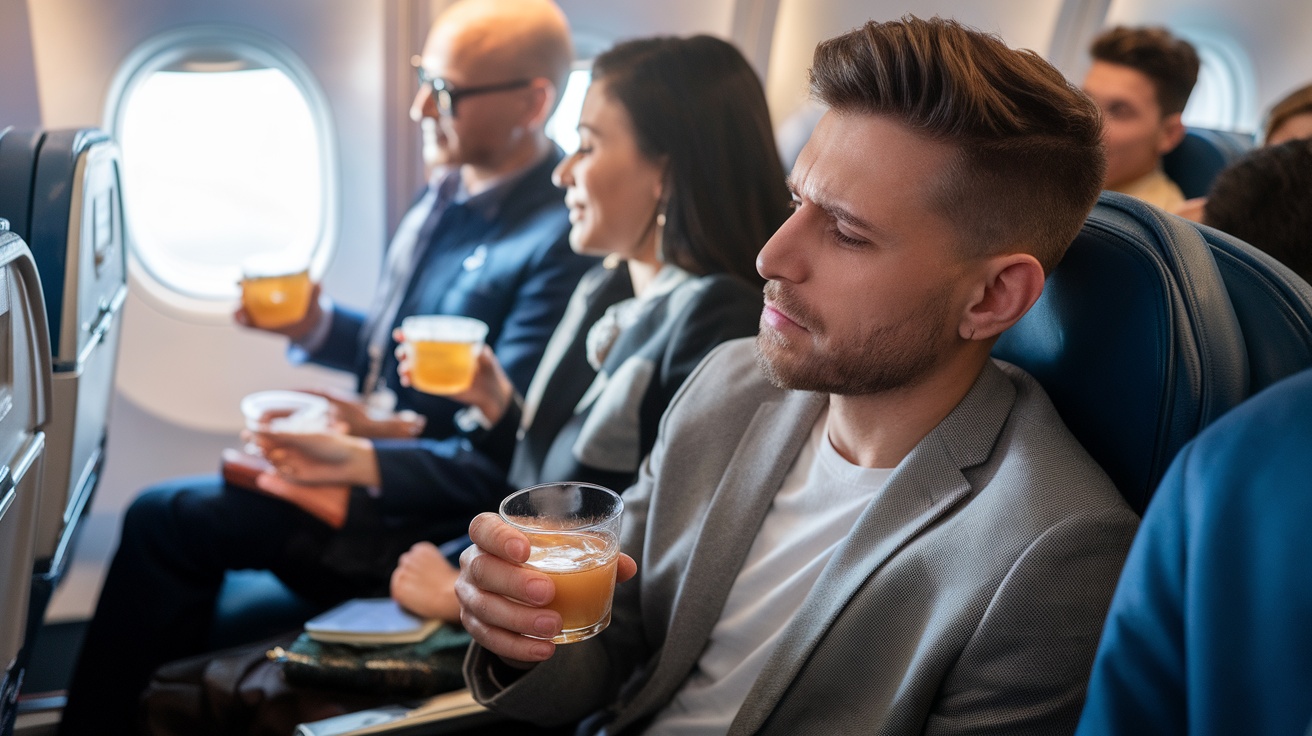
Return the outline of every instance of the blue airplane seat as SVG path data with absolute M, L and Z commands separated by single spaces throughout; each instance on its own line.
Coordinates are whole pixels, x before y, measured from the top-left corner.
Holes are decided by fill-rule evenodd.
M 1254 148 L 1255 142 L 1252 135 L 1225 131 L 1191 127 L 1187 129 L 1185 137 L 1177 147 L 1163 157 L 1162 164 L 1164 173 L 1179 186 L 1186 198 L 1202 197 L 1207 195 L 1216 176 L 1230 164 Z
M 1207 245 L 1194 225 L 1126 196 L 1105 191 L 1062 262 L 1052 271 L 1042 296 L 1028 314 L 999 339 L 992 354 L 1027 369 L 1042 384 L 1069 428 L 1115 483 L 1133 509 L 1142 513 L 1155 487 L 1178 450 L 1201 429 L 1242 400 L 1248 390 L 1248 370 L 1243 336 L 1224 283 Z
M 1248 395 L 1254 394 L 1281 379 L 1312 366 L 1312 286 L 1287 267 L 1263 251 L 1219 230 L 1200 225 L 1195 225 L 1212 251 L 1243 333 L 1249 368 Z

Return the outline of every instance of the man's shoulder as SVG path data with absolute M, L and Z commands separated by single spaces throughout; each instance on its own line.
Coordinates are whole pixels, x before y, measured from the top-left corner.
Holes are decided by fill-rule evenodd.
M 712 431 L 717 431 L 738 418 L 748 422 L 761 404 L 780 399 L 789 393 L 770 384 L 756 362 L 755 337 L 745 337 L 722 343 L 712 350 L 689 376 L 671 405 L 666 420 L 679 424 L 689 424 Z
M 1010 497 L 1027 499 L 1021 504 L 1037 523 L 1044 525 L 1072 515 L 1110 516 L 1132 524 L 1135 516 L 1112 481 L 1069 430 L 1039 382 L 1023 370 L 1011 364 L 995 361 L 1016 391 L 1013 407 L 997 443 L 991 463 L 996 469 L 991 482 Z

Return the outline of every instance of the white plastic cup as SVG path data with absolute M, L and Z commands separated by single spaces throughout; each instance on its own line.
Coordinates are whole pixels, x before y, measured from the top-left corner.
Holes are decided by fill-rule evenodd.
M 240 405 L 248 429 L 252 431 L 263 431 L 281 433 L 320 433 L 328 431 L 330 424 L 330 402 L 324 397 L 297 391 L 274 390 L 254 393 L 243 398 Z

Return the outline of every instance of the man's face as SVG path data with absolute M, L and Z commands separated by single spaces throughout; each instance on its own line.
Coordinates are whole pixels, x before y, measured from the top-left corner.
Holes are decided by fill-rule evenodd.
M 409 116 L 421 124 L 426 164 L 445 166 L 495 166 L 513 145 L 522 132 L 526 109 L 526 87 L 461 97 L 453 115 L 442 112 L 429 85 L 422 83 L 413 101 Z M 453 29 L 437 27 L 430 34 L 421 57 L 421 66 L 427 78 L 440 78 L 456 90 L 508 83 L 516 76 L 495 59 L 482 52 L 476 36 Z
M 757 343 L 758 361 L 772 382 L 785 388 L 851 395 L 878 393 L 916 385 L 942 364 L 960 341 L 958 331 L 971 288 L 972 262 L 958 255 L 958 233 L 937 210 L 932 194 L 956 152 L 951 146 L 926 140 L 898 123 L 876 115 L 826 113 L 799 157 L 790 178 L 796 210 L 758 255 L 757 270 L 769 280 Z
M 1152 172 L 1159 164 L 1161 156 L 1170 151 L 1180 140 L 1173 132 L 1179 127 L 1179 114 L 1164 116 L 1157 100 L 1155 85 L 1145 74 L 1126 66 L 1095 60 L 1081 88 L 1101 107 L 1104 117 L 1103 141 L 1106 147 L 1108 165 L 1104 188 L 1116 188 L 1132 182 Z

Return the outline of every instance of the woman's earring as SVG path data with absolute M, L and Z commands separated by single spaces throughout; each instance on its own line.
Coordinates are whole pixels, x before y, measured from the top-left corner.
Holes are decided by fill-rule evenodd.
M 664 231 L 666 223 L 666 214 L 662 211 L 657 214 L 655 221 L 657 229 L 656 236 L 656 257 L 659 263 L 665 263 L 665 256 L 663 248 Z

